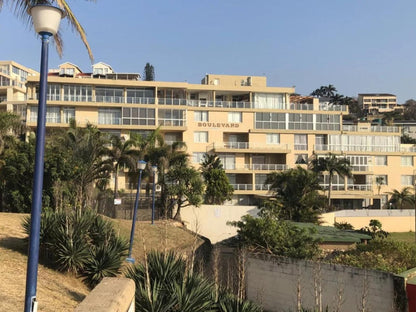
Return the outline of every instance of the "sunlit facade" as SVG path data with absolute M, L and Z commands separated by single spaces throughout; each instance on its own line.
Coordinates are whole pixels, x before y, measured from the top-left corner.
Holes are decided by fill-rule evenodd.
M 266 77 L 217 75 L 207 74 L 199 85 L 182 82 L 142 81 L 137 73 L 115 73 L 109 65 L 102 63 L 95 64 L 91 73 L 83 73 L 75 64 L 65 63 L 59 69 L 51 71 L 48 78 L 47 128 L 67 127 L 70 120 L 75 119 L 78 125 L 94 124 L 103 131 L 128 138 L 133 131 L 145 135 L 159 127 L 167 144 L 179 141 L 185 142 L 192 162 L 197 168 L 205 153 L 217 153 L 235 190 L 233 198 L 228 204 L 250 205 L 271 194 L 270 186 L 264 184 L 267 174 L 292 168 L 298 165 L 306 167 L 313 154 L 319 157 L 332 153 L 350 159 L 353 171 L 353 178 L 333 177 L 332 190 L 333 204 L 340 208 L 357 209 L 365 207 L 386 208 L 388 196 L 387 192 L 409 186 L 413 187 L 415 174 L 414 165 L 416 150 L 414 146 L 400 144 L 400 127 L 373 126 L 369 123 L 360 123 L 356 125 L 343 125 L 342 115 L 348 114 L 346 106 L 323 104 L 313 97 L 290 96 L 295 92 L 294 88 L 267 86 Z M 13 105 L 24 105 L 27 124 L 32 129 L 36 128 L 38 85 L 39 76 L 29 76 L 25 99 L 16 99 Z M 121 173 L 120 186 L 125 189 L 134 188 L 135 183 Z M 327 174 L 322 181 L 322 186 L 327 189 L 329 183 Z

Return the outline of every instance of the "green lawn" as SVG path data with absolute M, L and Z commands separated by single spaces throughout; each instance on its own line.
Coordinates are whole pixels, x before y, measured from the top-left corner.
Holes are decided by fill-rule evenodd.
M 398 241 L 411 242 L 415 242 L 415 233 L 413 232 L 392 232 L 394 233 L 390 233 L 389 238 L 390 239 Z

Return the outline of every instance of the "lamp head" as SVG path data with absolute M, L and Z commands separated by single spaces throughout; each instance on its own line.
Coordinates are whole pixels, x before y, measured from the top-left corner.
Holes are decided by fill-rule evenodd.
M 36 32 L 40 34 L 41 33 L 48 33 L 54 36 L 58 32 L 59 26 L 61 20 L 65 15 L 63 10 L 59 8 L 46 3 L 38 4 L 31 6 L 28 10 L 28 12 L 32 17 L 33 24 Z
M 140 160 L 137 165 L 138 165 L 138 169 L 140 170 L 144 170 L 146 166 L 146 161 Z
M 153 165 L 152 168 L 153 173 L 156 173 L 157 171 L 157 166 L 155 165 Z

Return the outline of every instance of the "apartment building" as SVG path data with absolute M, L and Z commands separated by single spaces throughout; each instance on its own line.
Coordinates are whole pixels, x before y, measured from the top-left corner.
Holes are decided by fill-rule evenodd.
M 397 105 L 397 99 L 395 95 L 386 93 L 363 93 L 358 95 L 358 103 L 363 110 L 367 114 L 376 114 L 390 112 L 394 111 L 396 109 L 403 109 Z
M 377 208 L 385 208 L 388 198 L 387 192 L 407 186 L 413 186 L 415 173 L 414 168 L 415 146 L 400 144 L 400 127 L 373 126 L 369 123 L 361 123 L 354 125 L 343 125 L 343 115 L 348 113 L 345 106 L 318 103 L 318 99 L 311 97 L 290 96 L 296 91 L 292 88 L 267 86 L 266 77 L 248 76 L 234 76 L 207 74 L 198 85 L 182 82 L 142 81 L 137 73 L 115 73 L 108 64 L 100 63 L 94 65 L 91 73 L 84 73 L 74 64 L 66 63 L 49 73 L 47 103 L 47 128 L 67 127 L 70 119 L 74 118 L 80 126 L 93 122 L 101 130 L 128 138 L 133 131 L 144 135 L 160 127 L 166 142 L 184 141 L 193 164 L 198 167 L 205 152 L 218 154 L 235 191 L 233 199 L 229 204 L 255 204 L 262 198 L 271 195 L 270 186 L 264 184 L 268 173 L 293 168 L 298 165 L 306 167 L 310 157 L 322 157 L 330 153 L 349 158 L 353 171 L 353 178 L 334 177 L 331 196 L 335 205 L 340 208 L 355 209 L 371 206 Z M 12 104 L 26 106 L 27 126 L 36 129 L 38 88 L 39 76 L 28 76 L 25 100 L 16 97 Z M 121 174 L 119 183 L 121 188 L 129 189 L 134 183 Z M 329 188 L 328 176 L 323 176 L 322 187 Z

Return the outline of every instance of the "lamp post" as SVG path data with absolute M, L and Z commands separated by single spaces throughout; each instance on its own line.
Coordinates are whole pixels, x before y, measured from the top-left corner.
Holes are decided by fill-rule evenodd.
M 155 195 L 156 177 L 157 167 L 155 164 L 153 167 L 152 165 L 153 179 L 153 184 L 152 201 L 152 219 L 151 223 L 152 225 L 154 224 L 155 206 Z
M 46 116 L 46 102 L 47 86 L 48 64 L 48 52 L 49 38 L 57 33 L 59 27 L 60 21 L 64 16 L 64 11 L 59 8 L 49 5 L 36 5 L 29 8 L 28 12 L 32 17 L 33 23 L 35 30 L 41 37 L 42 42 L 40 72 L 40 79 L 36 141 L 35 163 L 32 196 L 31 215 L 31 220 L 29 240 L 29 246 L 26 281 L 25 307 L 24 312 L 37 312 L 37 306 L 36 293 L 37 287 L 37 276 L 39 256 L 40 224 L 42 204 L 42 195 L 44 171 L 45 128 Z
M 132 253 L 132 249 L 134 238 L 135 227 L 137 215 L 138 205 L 139 204 L 140 192 L 141 181 L 142 173 L 146 166 L 146 162 L 142 160 L 138 161 L 139 176 L 136 195 L 134 209 L 132 224 L 131 231 L 129 249 L 128 257 L 127 257 L 126 261 L 133 263 L 134 263 L 134 257 L 133 259 L 131 255 Z

